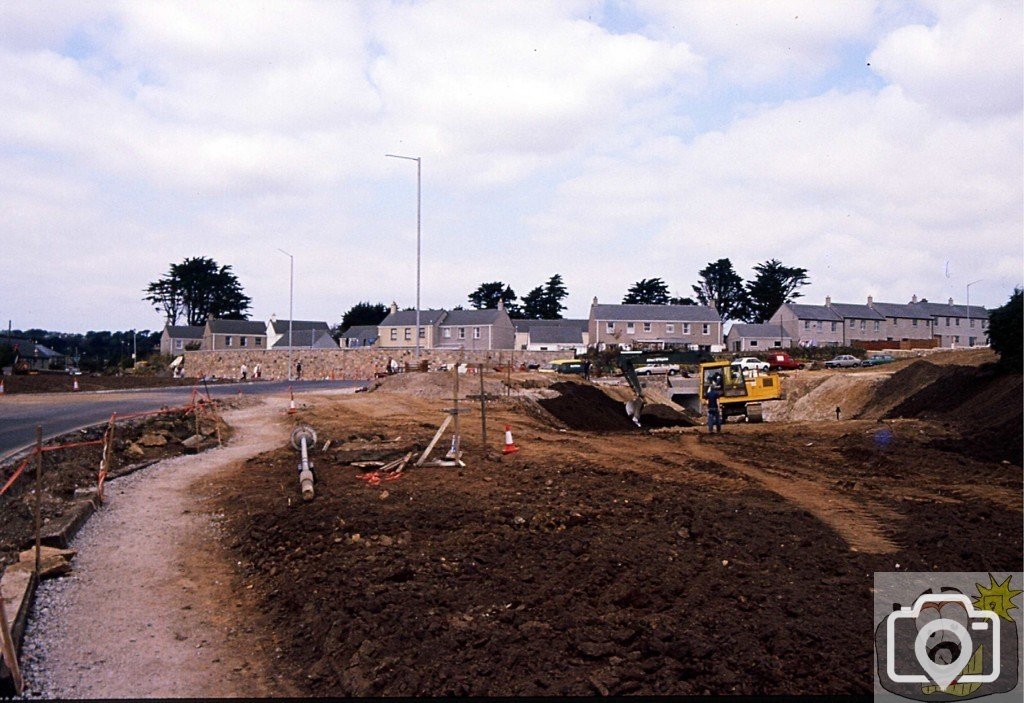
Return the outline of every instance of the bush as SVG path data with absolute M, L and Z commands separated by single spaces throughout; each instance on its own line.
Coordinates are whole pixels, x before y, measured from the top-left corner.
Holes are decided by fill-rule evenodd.
M 1000 356 L 1000 368 L 1019 373 L 1022 368 L 1022 347 L 1024 347 L 1024 307 L 1022 307 L 1022 290 L 1018 287 L 1011 296 L 1008 302 L 999 308 L 992 310 L 989 314 L 989 337 L 991 346 Z

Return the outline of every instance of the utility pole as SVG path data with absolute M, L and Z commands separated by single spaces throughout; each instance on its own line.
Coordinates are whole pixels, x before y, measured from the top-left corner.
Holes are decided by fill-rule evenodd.
M 974 346 L 971 335 L 971 324 L 970 291 L 970 287 L 975 284 L 984 280 L 985 279 L 979 279 L 966 285 L 967 317 L 967 341 L 969 348 Z
M 278 248 L 279 251 L 290 258 L 289 314 L 288 335 L 288 380 L 292 381 L 293 365 L 292 367 L 293 325 L 294 316 L 293 311 L 293 293 L 294 271 L 294 256 L 282 249 Z
M 418 359 L 421 355 L 420 334 L 420 320 L 421 304 L 420 293 L 421 271 L 421 157 L 413 157 L 388 154 L 384 156 L 414 161 L 417 163 L 417 227 L 416 250 L 416 311 L 415 354 Z

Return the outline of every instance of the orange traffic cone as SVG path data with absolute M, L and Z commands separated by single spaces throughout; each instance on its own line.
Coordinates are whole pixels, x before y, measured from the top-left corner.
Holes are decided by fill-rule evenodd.
M 291 397 L 288 412 L 288 414 L 294 414 L 297 412 L 295 403 L 294 398 L 294 394 L 290 386 L 290 391 Z
M 78 391 L 79 389 L 79 385 L 76 377 L 74 380 L 73 378 L 73 391 Z
M 511 430 L 511 426 L 506 424 L 505 427 L 505 445 L 502 453 L 506 455 L 514 453 L 519 451 L 519 448 L 514 443 Z

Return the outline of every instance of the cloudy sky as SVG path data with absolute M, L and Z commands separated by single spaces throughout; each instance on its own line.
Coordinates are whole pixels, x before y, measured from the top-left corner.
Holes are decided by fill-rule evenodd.
M 971 281 L 971 302 L 997 306 L 1022 282 L 1024 202 L 1022 191 L 1022 15 L 1020 2 L 821 2 L 687 2 L 682 0 L 494 2 L 50 2 L 8 0 L 0 5 L 0 314 L 3 324 L 64 330 L 160 328 L 163 318 L 141 298 L 144 287 L 184 257 L 203 255 L 233 266 L 259 318 L 288 315 L 288 260 L 277 248 L 295 253 L 295 317 L 335 321 L 358 300 L 415 304 L 416 164 L 384 157 L 394 153 L 423 157 L 423 307 L 457 306 L 482 281 L 503 280 L 521 295 L 558 272 L 568 284 L 568 315 L 585 317 L 592 297 L 616 303 L 634 280 L 658 276 L 685 295 L 706 262 L 727 256 L 745 278 L 754 264 L 773 257 L 810 271 L 806 302 L 881 300 L 904 303 L 913 295 L 962 302 Z

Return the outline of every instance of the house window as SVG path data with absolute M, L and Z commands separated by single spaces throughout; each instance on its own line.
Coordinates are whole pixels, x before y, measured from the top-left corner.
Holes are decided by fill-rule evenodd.
M 783 343 L 779 340 L 775 340 L 773 343 L 773 346 L 777 348 L 781 348 L 782 344 Z
M 244 347 L 248 346 L 248 338 L 243 336 L 241 337 L 240 338 L 240 347 Z
M 710 324 L 705 322 L 702 326 L 702 334 L 705 335 L 709 335 L 710 333 Z
M 451 335 L 451 329 L 449 328 L 444 328 L 442 333 L 444 338 L 446 339 L 450 339 Z
M 405 328 L 404 331 L 404 340 L 409 341 L 407 340 L 411 340 L 411 332 L 412 332 L 411 328 Z
M 970 327 L 973 328 L 975 327 L 975 321 L 976 320 L 972 319 L 970 321 Z
M 860 330 L 865 332 L 866 328 L 866 320 L 860 320 Z
M 913 319 L 912 321 L 912 325 L 913 327 L 917 327 L 918 325 L 918 321 L 917 319 Z
M 951 318 L 947 317 L 945 319 L 945 325 L 948 327 L 950 324 L 950 319 Z
M 854 319 L 850 319 L 849 323 L 849 327 L 852 329 L 855 329 L 856 325 L 856 321 Z
M 955 318 L 955 326 L 960 326 L 960 318 Z
M 233 340 L 232 336 L 226 336 L 225 339 L 225 346 L 229 347 L 233 345 Z
M 953 342 L 957 344 L 961 343 L 960 342 L 960 337 L 961 336 L 957 335 L 953 337 Z
M 615 329 L 615 327 L 614 322 L 607 322 L 606 325 L 606 332 L 610 334 L 614 333 Z
M 458 330 L 458 338 L 461 339 L 465 339 L 466 337 L 466 332 L 465 328 L 461 327 Z
M 758 345 L 758 340 L 751 340 L 749 343 L 750 348 L 756 348 Z
M 262 338 L 260 337 L 255 337 L 255 346 L 262 346 Z
M 479 327 L 474 327 L 473 330 L 473 338 L 476 339 L 480 339 L 481 337 L 481 331 Z
M 635 324 L 632 322 L 627 322 L 627 334 L 633 334 L 635 331 Z
M 183 347 L 183 340 L 178 339 L 180 340 L 175 340 L 175 348 L 178 349 L 182 349 Z
M 873 329 L 875 333 L 880 331 L 880 321 L 874 321 L 873 325 Z
M 832 332 L 836 332 L 837 330 L 837 323 L 833 321 L 832 323 L 831 321 L 831 330 Z
M 397 339 L 397 329 L 393 328 L 390 331 L 390 337 L 391 341 L 396 341 Z
M 683 334 L 690 334 L 691 330 L 691 326 L 690 323 L 683 323 L 682 326 L 682 330 Z
M 810 328 L 810 322 L 809 320 L 805 320 L 804 323 L 804 328 L 805 330 L 809 330 Z
M 666 333 L 670 333 L 668 334 L 674 333 L 675 329 L 675 327 L 674 323 L 667 323 L 666 326 Z
M 652 326 L 650 322 L 644 322 L 643 325 L 643 331 L 646 332 L 651 332 L 652 328 Z

